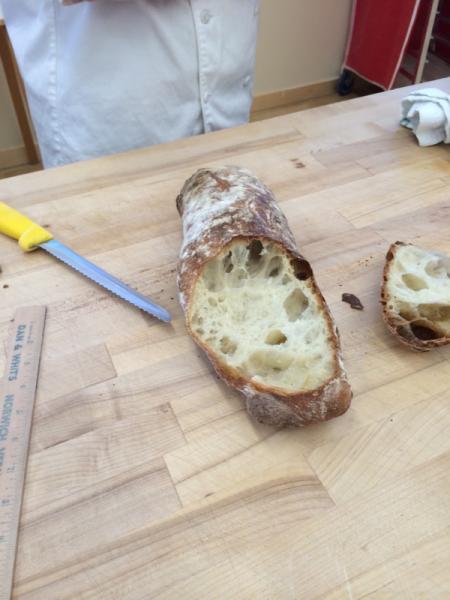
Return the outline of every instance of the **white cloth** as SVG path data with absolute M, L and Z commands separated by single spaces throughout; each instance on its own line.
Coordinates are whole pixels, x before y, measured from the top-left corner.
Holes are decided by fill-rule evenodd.
M 254 62 L 260 0 L 99 0 L 64 6 L 57 0 L 1 0 L 5 19 L 21 72 L 24 78 L 31 112 L 45 166 L 52 166 L 149 145 L 237 125 L 248 121 L 251 103 Z
M 402 100 L 402 117 L 401 124 L 408 128 L 413 130 L 421 146 L 430 146 L 441 142 L 450 143 L 450 95 L 436 88 L 427 88 L 414 91 Z

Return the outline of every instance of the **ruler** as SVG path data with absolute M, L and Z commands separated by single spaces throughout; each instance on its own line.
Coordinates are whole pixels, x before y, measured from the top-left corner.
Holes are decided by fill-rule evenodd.
M 18 309 L 13 320 L 8 338 L 5 370 L 3 379 L 0 383 L 0 600 L 9 600 L 12 593 L 13 580 L 19 523 L 26 470 L 33 412 L 46 312 L 45 306 L 32 306 Z

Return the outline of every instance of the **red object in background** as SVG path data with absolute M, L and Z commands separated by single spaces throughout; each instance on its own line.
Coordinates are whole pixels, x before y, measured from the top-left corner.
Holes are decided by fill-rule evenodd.
M 405 50 L 405 56 L 413 57 L 415 65 L 413 72 L 410 72 L 407 68 L 400 67 L 399 71 L 414 83 L 418 72 L 422 52 L 424 49 L 424 45 L 427 45 L 425 52 L 427 52 L 429 43 L 426 39 L 426 34 L 431 11 L 432 11 L 433 0 L 420 0 L 419 5 Z M 422 73 L 418 74 L 421 78 Z
M 433 35 L 434 36 L 433 51 L 438 57 L 449 63 L 450 63 L 450 0 L 441 0 L 439 7 L 439 13 L 436 19 Z
M 354 0 L 352 13 L 350 33 L 343 68 L 351 71 L 384 89 L 391 89 L 398 71 L 415 21 L 416 16 L 421 0 Z
M 420 0 L 413 28 L 412 27 L 411 35 L 406 48 L 406 53 L 416 57 L 420 54 L 423 45 L 425 33 L 432 5 L 432 0 Z

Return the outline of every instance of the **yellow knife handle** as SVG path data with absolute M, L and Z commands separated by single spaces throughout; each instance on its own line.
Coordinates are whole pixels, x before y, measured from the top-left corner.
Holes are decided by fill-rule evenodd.
M 29 251 L 34 250 L 40 244 L 53 239 L 52 234 L 17 211 L 4 203 L 0 202 L 0 232 L 5 234 L 19 241 L 19 246 L 25 251 Z

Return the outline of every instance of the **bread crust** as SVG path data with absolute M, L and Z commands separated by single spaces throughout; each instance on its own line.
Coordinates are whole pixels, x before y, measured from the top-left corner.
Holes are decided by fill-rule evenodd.
M 245 395 L 247 410 L 257 421 L 276 426 L 300 426 L 333 418 L 342 414 L 349 408 L 352 394 L 343 365 L 338 333 L 325 301 L 315 282 L 311 267 L 308 262 L 297 250 L 293 235 L 281 210 L 277 204 L 271 191 L 246 170 L 236 167 L 223 167 L 215 170 L 201 169 L 186 181 L 177 199 L 177 207 L 183 222 L 183 239 L 178 267 L 178 285 L 181 305 L 185 313 L 187 328 L 191 336 L 207 355 L 217 373 L 226 383 Z M 288 256 L 299 279 L 308 279 L 328 325 L 329 339 L 334 355 L 334 373 L 325 384 L 314 390 L 298 393 L 288 393 L 281 389 L 256 383 L 246 378 L 236 369 L 226 364 L 193 330 L 191 315 L 193 291 L 204 266 L 234 240 L 269 240 Z
M 421 352 L 426 352 L 434 348 L 442 346 L 450 343 L 450 338 L 446 336 L 439 337 L 434 339 L 421 339 L 414 334 L 410 322 L 399 315 L 396 311 L 389 308 L 389 295 L 387 286 L 390 276 L 390 272 L 397 252 L 401 247 L 409 245 L 401 241 L 397 241 L 390 246 L 386 255 L 386 260 L 383 272 L 383 279 L 381 291 L 381 303 L 383 306 L 383 318 L 390 332 L 402 343 L 413 350 Z

